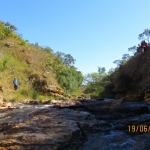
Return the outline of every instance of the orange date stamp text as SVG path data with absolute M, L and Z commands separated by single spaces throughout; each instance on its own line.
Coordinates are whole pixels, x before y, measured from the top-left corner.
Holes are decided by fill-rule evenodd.
M 143 133 L 150 132 L 150 126 L 148 125 L 128 125 L 128 132 L 139 132 Z

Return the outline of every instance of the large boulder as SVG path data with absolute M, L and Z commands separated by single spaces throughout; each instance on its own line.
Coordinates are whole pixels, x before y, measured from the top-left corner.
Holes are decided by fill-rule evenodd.
M 58 95 L 64 95 L 64 93 L 61 89 L 56 86 L 52 84 L 47 84 L 46 80 L 35 80 L 33 83 L 33 87 L 39 92 L 46 94 L 51 95 L 53 94 L 57 96 Z
M 13 42 L 6 42 L 5 45 L 6 46 L 9 48 L 15 45 L 14 44 Z

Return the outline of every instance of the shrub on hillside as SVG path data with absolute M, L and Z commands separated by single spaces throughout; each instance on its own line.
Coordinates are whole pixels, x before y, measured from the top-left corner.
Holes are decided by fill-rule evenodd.
M 81 72 L 78 71 L 73 67 L 69 68 L 61 68 L 61 70 L 57 70 L 57 74 L 56 78 L 58 82 L 64 90 L 65 92 L 70 93 L 76 92 L 78 90 L 82 83 L 83 79 Z
M 21 38 L 19 44 L 22 45 L 26 45 L 26 42 L 22 39 Z

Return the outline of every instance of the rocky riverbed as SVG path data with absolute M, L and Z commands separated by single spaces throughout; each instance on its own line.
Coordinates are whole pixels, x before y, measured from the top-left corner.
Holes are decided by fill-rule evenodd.
M 1 110 L 0 115 L 0 150 L 115 150 L 148 150 L 150 146 L 150 127 L 149 129 L 150 121 L 150 103 L 146 102 L 131 102 L 119 100 L 105 99 L 101 99 L 97 100 L 93 100 L 71 101 L 55 101 L 49 105 L 26 105 L 21 103 L 15 104 L 15 108 L 11 108 L 11 107 L 4 111 Z

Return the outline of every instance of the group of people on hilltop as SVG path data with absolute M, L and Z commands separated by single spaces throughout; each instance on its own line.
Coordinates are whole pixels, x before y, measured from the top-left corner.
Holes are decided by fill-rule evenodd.
M 141 44 L 138 44 L 137 51 L 135 54 L 136 55 L 138 53 L 142 53 L 147 51 L 147 45 L 148 47 L 147 41 L 146 43 L 144 39 L 142 42 L 141 40 Z

